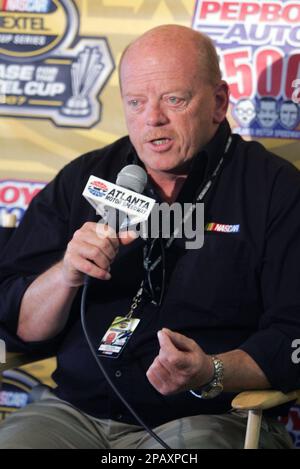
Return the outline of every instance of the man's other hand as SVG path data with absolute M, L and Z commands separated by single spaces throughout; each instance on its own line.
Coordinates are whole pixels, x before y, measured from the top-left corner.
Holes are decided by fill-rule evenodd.
M 198 388 L 209 382 L 213 376 L 214 370 L 212 361 L 209 355 L 205 354 L 199 345 L 193 340 L 181 334 L 177 333 L 165 328 L 157 333 L 160 346 L 160 350 L 158 355 L 154 360 L 147 372 L 147 377 L 150 382 L 157 391 L 164 395 L 172 394 Z

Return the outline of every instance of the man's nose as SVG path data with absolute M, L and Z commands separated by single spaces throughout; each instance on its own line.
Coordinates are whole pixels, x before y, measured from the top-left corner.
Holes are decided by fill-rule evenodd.
M 146 124 L 149 126 L 159 126 L 167 124 L 169 120 L 167 116 L 162 107 L 161 103 L 149 103 L 146 112 Z

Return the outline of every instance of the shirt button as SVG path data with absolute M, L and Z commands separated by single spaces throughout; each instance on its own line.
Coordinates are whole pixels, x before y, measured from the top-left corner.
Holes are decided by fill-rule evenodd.
M 115 377 L 119 378 L 120 377 L 122 376 L 122 372 L 119 370 L 118 369 L 115 373 Z

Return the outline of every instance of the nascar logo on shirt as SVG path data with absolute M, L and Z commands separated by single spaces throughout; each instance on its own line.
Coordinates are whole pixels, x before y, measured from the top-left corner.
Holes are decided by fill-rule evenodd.
M 281 138 L 300 138 L 299 82 L 300 74 L 300 1 L 281 0 L 275 1 L 240 0 L 232 1 L 225 0 L 205 1 L 197 0 L 193 22 L 193 28 L 208 34 L 214 41 L 218 51 L 222 71 L 224 77 L 230 86 L 231 114 L 234 121 L 233 130 L 243 135 L 252 135 L 256 137 Z
M 238 233 L 240 229 L 240 225 L 239 224 L 233 225 L 224 224 L 216 223 L 211 223 L 213 222 L 209 223 L 205 226 L 205 231 L 211 231 L 227 233 Z

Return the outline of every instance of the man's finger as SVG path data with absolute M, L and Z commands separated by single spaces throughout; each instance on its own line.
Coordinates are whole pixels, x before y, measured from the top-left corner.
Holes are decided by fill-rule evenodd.
M 107 238 L 110 242 L 115 250 L 117 250 L 119 245 L 119 239 L 117 233 L 113 230 L 114 229 L 107 224 L 106 224 L 99 222 L 96 225 L 96 232 L 98 237 L 101 238 Z
M 194 347 L 194 341 L 183 335 L 179 333 L 169 330 L 171 329 L 163 328 L 161 332 L 166 336 L 170 339 L 169 340 L 177 350 L 184 351 L 189 352 L 187 351 L 192 351 Z
M 159 331 L 158 332 L 157 334 L 161 350 L 163 350 L 165 353 L 170 355 L 177 352 L 179 350 L 174 345 L 169 335 L 169 334 L 166 333 L 164 329 L 163 329 Z
M 156 390 L 164 394 L 167 390 L 167 384 L 170 383 L 171 379 L 170 373 L 163 365 L 160 361 L 158 357 L 156 357 L 154 361 L 147 371 L 146 375 L 149 381 Z
M 173 343 L 168 335 L 162 330 L 158 332 L 158 337 L 160 345 L 159 358 L 160 362 L 170 371 L 174 372 L 175 370 L 179 370 L 183 368 L 186 368 L 187 364 L 187 359 L 185 353 L 177 348 Z

